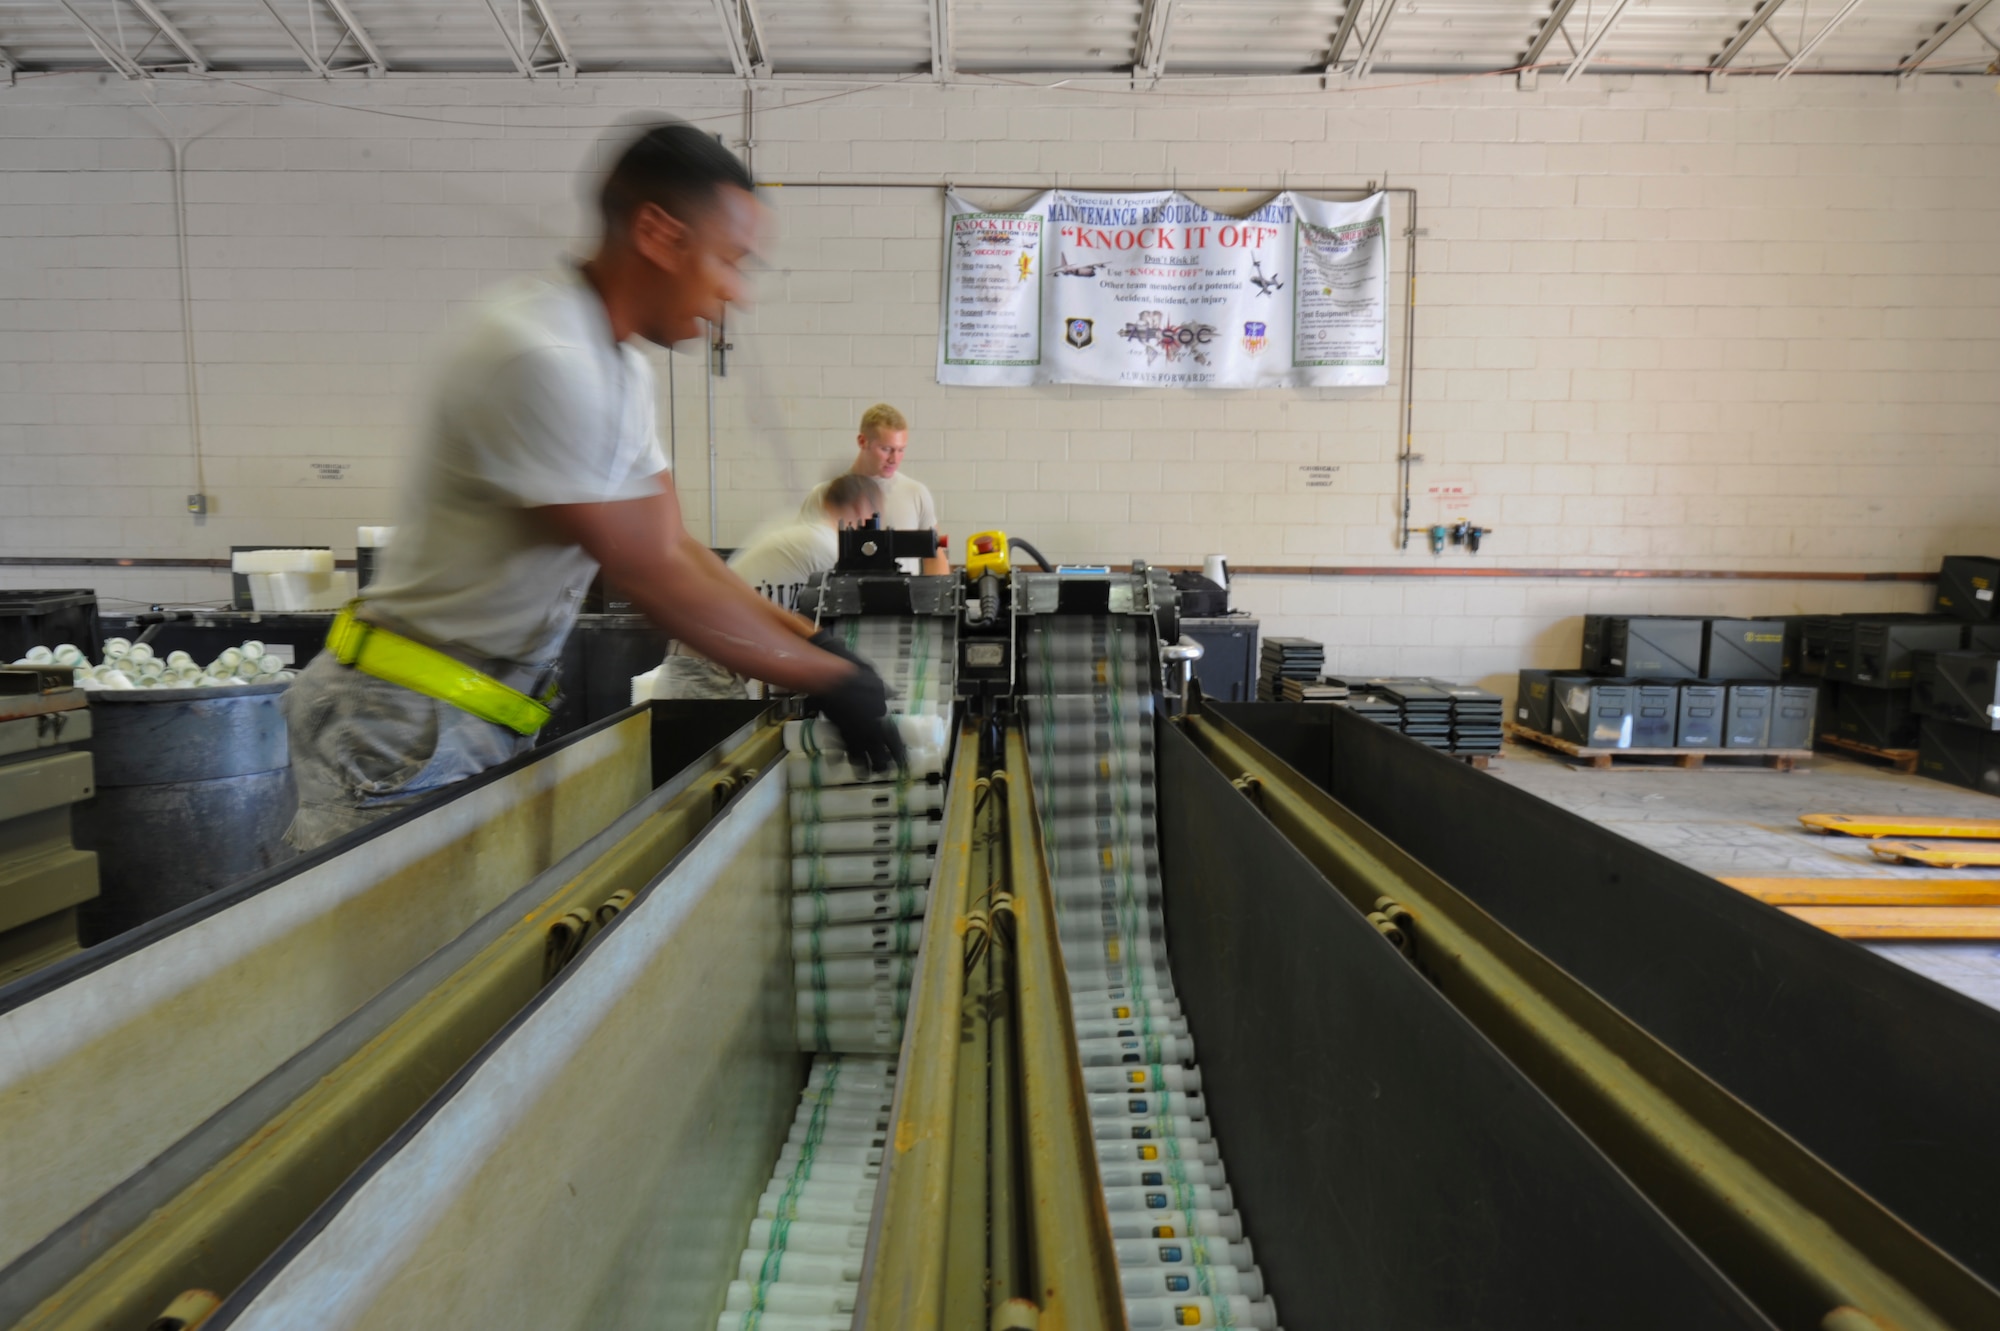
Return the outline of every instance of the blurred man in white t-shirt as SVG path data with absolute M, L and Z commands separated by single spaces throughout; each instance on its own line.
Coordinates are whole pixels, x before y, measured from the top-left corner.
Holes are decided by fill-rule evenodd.
M 863 412 L 857 437 L 858 452 L 850 473 L 875 479 L 881 487 L 881 527 L 891 530 L 937 530 L 936 504 L 927 486 L 900 470 L 907 444 L 909 425 L 903 414 L 891 404 L 877 403 Z M 801 519 L 811 519 L 821 508 L 826 487 L 825 483 L 811 491 L 801 509 Z M 949 574 L 949 559 L 942 554 L 922 562 L 921 573 Z
M 890 770 L 902 757 L 880 677 L 835 638 L 760 596 L 687 533 L 658 434 L 653 370 L 636 341 L 667 347 L 718 325 L 725 307 L 748 295 L 742 270 L 761 236 L 762 214 L 747 167 L 705 131 L 679 121 L 637 128 L 598 189 L 603 235 L 591 258 L 509 286 L 478 305 L 439 374 L 397 538 L 381 577 L 336 619 L 327 646 L 289 687 L 284 704 L 298 811 L 286 838 L 300 851 L 313 850 L 525 753 L 550 715 L 558 663 L 588 586 L 600 567 L 657 625 L 734 670 L 813 696 L 865 769 Z

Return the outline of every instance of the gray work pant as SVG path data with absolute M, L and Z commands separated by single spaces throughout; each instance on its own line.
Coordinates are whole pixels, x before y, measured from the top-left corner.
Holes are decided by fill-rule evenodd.
M 453 706 L 365 674 L 323 651 L 302 671 L 284 695 L 292 770 L 299 797 L 298 813 L 285 837 L 303 853 L 419 802 L 443 788 L 491 768 L 529 748 L 532 738 L 476 717 Z
M 749 696 L 745 679 L 714 662 L 676 645 L 663 660 L 660 677 L 655 696 L 672 699 L 741 700 Z

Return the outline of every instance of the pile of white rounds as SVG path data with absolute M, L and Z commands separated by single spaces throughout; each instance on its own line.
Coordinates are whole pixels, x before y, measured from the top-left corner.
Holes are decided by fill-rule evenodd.
M 264 643 L 253 640 L 225 650 L 204 668 L 183 651 L 170 652 L 164 659 L 157 656 L 150 645 L 115 636 L 105 642 L 103 662 L 92 666 L 82 649 L 70 644 L 33 647 L 16 665 L 71 666 L 77 686 L 87 689 L 189 688 L 231 686 L 290 681 L 296 674 L 276 657 L 267 653 Z

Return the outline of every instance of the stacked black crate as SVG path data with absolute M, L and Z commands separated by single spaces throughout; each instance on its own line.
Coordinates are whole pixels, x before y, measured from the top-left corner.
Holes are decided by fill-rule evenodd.
M 1810 748 L 1813 712 L 1810 687 L 1798 688 L 1783 684 L 1787 625 L 1780 619 L 1714 618 L 1704 624 L 1701 681 L 1709 687 L 1724 688 L 1720 743 L 1723 748 Z M 1780 725 L 1781 700 L 1787 723 Z M 1802 714 L 1804 734 L 1795 723 Z
M 1752 619 L 1591 615 L 1585 619 L 1582 674 L 1535 668 L 1521 671 L 1514 718 L 1520 727 L 1586 747 L 1638 749 L 1809 748 L 1816 714 L 1816 685 L 1786 681 L 1787 661 L 1802 657 L 1807 617 Z
M 1706 622 L 1699 617 L 1586 615 L 1581 666 L 1592 678 L 1550 673 L 1545 682 L 1550 699 L 1546 732 L 1581 747 L 1671 749 L 1677 744 L 1682 681 L 1699 676 Z M 1524 673 L 1523 693 L 1532 686 Z
M 1554 737 L 1586 748 L 1629 748 L 1633 746 L 1635 680 L 1581 676 L 1567 676 L 1553 683 L 1550 732 Z
M 1321 678 L 1324 666 L 1324 648 L 1320 642 L 1296 637 L 1275 636 L 1266 638 L 1261 646 L 1258 696 L 1260 701 L 1284 701 L 1281 681 L 1287 679 L 1317 681 Z
M 1543 734 L 1551 733 L 1552 694 L 1557 678 L 1566 672 L 1542 668 L 1526 668 L 1519 671 L 1514 717 L 1515 723 L 1524 729 Z
M 1984 556 L 1947 556 L 1942 561 L 1934 604 L 1935 611 L 1966 623 L 1991 624 L 2000 621 L 2000 601 L 1996 601 L 1996 587 L 2000 587 L 2000 557 Z
M 1996 615 L 1995 588 L 2000 581 L 2000 559 L 1970 556 L 1946 557 L 1940 572 L 1936 606 L 1959 625 L 1962 637 L 1955 650 L 1922 651 L 1915 654 L 1910 702 L 1919 726 L 1917 771 L 1926 776 L 1992 794 L 2000 794 L 2000 615 Z
M 1841 616 L 1830 633 L 1824 678 L 1835 684 L 1834 732 L 1845 742 L 1880 751 L 1909 750 L 1918 742 L 1920 719 L 1912 705 L 1918 654 L 1956 651 L 1963 645 L 1965 630 L 1962 622 L 1943 616 L 1907 614 Z
M 1674 616 L 1666 617 L 1586 615 L 1584 625 L 1582 670 L 1593 674 L 1616 677 L 1674 679 L 1700 676 L 1706 620 L 1699 617 Z

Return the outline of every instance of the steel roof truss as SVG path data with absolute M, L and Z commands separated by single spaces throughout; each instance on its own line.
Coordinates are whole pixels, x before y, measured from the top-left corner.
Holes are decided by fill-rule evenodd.
M 540 28 L 530 43 L 526 32 L 518 34 L 499 9 L 497 0 L 485 0 L 485 6 L 506 45 L 510 59 L 521 76 L 531 80 L 545 73 L 563 75 L 574 72 L 575 67 L 566 38 L 541 0 L 516 0 L 516 16 L 522 16 L 530 4 Z M 538 63 L 537 57 L 546 43 L 556 53 L 557 60 Z
M 771 71 L 761 24 L 752 0 L 714 0 L 718 18 L 722 22 L 733 68 L 738 77 L 748 79 L 767 77 Z
M 930 7 L 931 73 L 936 80 L 944 81 L 952 78 L 954 67 L 954 55 L 951 0 L 933 0 Z
M 1337 69 L 1346 46 L 1351 38 L 1366 0 L 1347 0 L 1338 26 L 1332 38 L 1325 72 L 1330 75 Z
M 1539 30 L 1518 63 L 1525 70 L 1532 70 L 1541 60 L 1548 47 L 1556 35 L 1563 30 L 1563 26 L 1577 0 L 1557 0 L 1547 19 Z
M 154 0 L 130 0 L 134 7 L 175 47 L 185 56 L 193 69 L 198 72 L 205 72 L 209 66 L 200 52 L 159 9 Z
M 505 44 L 511 61 L 522 76 L 532 79 L 535 75 L 534 67 L 520 48 L 507 24 L 495 4 L 495 0 L 485 0 L 485 6 Z
M 1369 31 L 1353 72 L 1355 78 L 1365 77 L 1371 70 L 1378 46 L 1401 5 L 1402 0 L 1380 0 L 1377 16 Z
M 1899 65 L 1900 77 L 1906 79 L 1916 74 L 1921 66 L 1987 7 L 1991 0 L 1969 0 L 1927 38 Z
M 1821 28 L 1809 39 L 1803 43 L 1799 49 L 1776 74 L 1775 79 L 1782 80 L 1793 74 L 1823 41 L 1862 4 L 1864 0 L 1847 0 L 1846 4 Z
M 1563 73 L 1561 82 L 1568 84 L 1586 69 L 1597 51 L 1618 23 L 1630 5 L 1630 0 L 1617 0 L 1616 5 L 1595 32 L 1587 34 L 1582 49 L 1578 51 Z
M 1135 51 L 1135 75 L 1148 80 L 1158 79 L 1163 74 L 1168 32 L 1175 0 L 1145 0 L 1140 16 Z
M 110 66 L 124 78 L 137 79 L 148 77 L 146 71 L 133 60 L 122 53 L 98 32 L 70 0 L 58 0 L 62 7 L 83 30 L 91 45 Z
M 1726 70 L 1756 36 L 1760 32 L 1764 31 L 1770 20 L 1783 5 L 1786 0 L 1763 0 L 1755 12 L 1735 34 L 1711 64 L 1710 68 L 1717 71 Z M 1771 34 L 1775 41 L 1775 32 Z
M 546 0 L 527 0 L 542 27 L 546 38 L 558 55 L 561 65 L 572 72 L 576 69 L 576 63 L 567 38 Z
M 262 4 L 295 48 L 310 70 L 323 79 L 329 77 L 331 72 L 324 60 L 305 44 L 282 17 L 273 0 L 261 0 Z
M 355 18 L 346 0 L 324 0 L 328 7 L 347 30 L 348 34 L 367 56 L 370 66 L 377 71 L 387 71 L 388 64 L 371 37 Z

